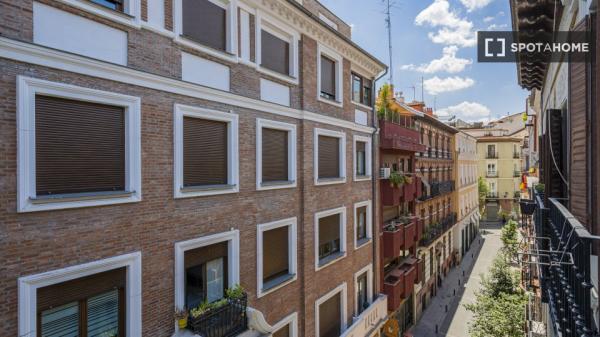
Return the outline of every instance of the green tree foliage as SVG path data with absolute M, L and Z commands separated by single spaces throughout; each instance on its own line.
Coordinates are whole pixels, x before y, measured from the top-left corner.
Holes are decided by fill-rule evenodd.
M 393 93 L 393 87 L 389 84 L 385 83 L 379 90 L 378 95 L 376 102 L 376 107 L 378 118 L 388 120 L 392 118 L 395 113 L 392 102 L 394 94 Z
M 489 189 L 488 185 L 482 177 L 478 177 L 478 183 L 479 201 L 480 211 L 483 213 L 485 206 L 485 202 Z
M 518 239 L 517 226 L 517 222 L 513 220 L 508 220 L 502 228 L 501 235 L 501 239 L 503 243 L 503 248 L 506 253 L 508 259 L 512 259 L 516 257 L 518 248 Z

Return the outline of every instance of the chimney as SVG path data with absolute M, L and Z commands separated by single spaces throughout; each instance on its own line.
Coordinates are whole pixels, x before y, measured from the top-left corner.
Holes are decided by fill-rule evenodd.
M 405 103 L 405 99 L 403 95 L 403 92 L 401 91 L 396 93 L 395 94 L 395 98 L 397 102 L 401 103 Z
M 427 107 L 429 108 L 424 108 L 424 111 L 423 112 L 428 115 L 434 117 L 433 110 L 431 107 Z
M 408 106 L 421 112 L 425 112 L 425 104 L 424 102 L 414 101 L 409 103 L 408 102 Z

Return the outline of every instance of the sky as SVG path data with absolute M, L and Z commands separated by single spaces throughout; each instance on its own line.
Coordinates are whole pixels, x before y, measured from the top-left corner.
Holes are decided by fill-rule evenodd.
M 490 30 L 511 30 L 509 0 L 390 0 L 393 4 L 391 14 L 394 80 L 395 91 L 402 91 L 407 101 L 420 100 L 422 91 L 427 105 L 436 108 L 436 113 L 443 119 L 452 116 L 468 121 L 489 121 L 505 115 L 524 111 L 527 92 L 518 86 L 516 65 L 512 63 L 477 63 L 476 32 Z M 319 0 L 352 27 L 352 39 L 366 50 L 386 64 L 390 65 L 385 18 L 385 0 Z M 377 84 L 390 80 L 388 76 Z

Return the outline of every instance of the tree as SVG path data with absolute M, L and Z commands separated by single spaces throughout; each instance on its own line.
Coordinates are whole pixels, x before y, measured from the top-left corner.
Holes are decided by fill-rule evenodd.
M 393 90 L 393 86 L 387 83 L 379 89 L 378 96 L 376 102 L 376 107 L 378 118 L 383 119 L 390 119 L 395 112 L 393 108 L 393 104 L 392 103 L 394 95 Z
M 503 243 L 503 250 L 507 253 L 507 258 L 512 259 L 516 257 L 518 249 L 518 239 L 517 226 L 517 222 L 511 219 L 507 221 L 505 225 L 502 228 L 501 235 L 501 239 Z
M 489 192 L 489 188 L 485 180 L 481 177 L 479 177 L 478 182 L 479 202 L 480 212 L 484 213 L 483 212 L 485 207 L 485 202 L 487 195 Z
M 519 287 L 519 274 L 511 269 L 507 260 L 501 255 L 500 255 L 494 259 L 487 275 L 482 275 L 481 285 L 483 289 L 479 290 L 481 294 L 490 297 L 496 297 L 502 294 L 510 294 L 510 295 L 519 293 L 521 290 Z

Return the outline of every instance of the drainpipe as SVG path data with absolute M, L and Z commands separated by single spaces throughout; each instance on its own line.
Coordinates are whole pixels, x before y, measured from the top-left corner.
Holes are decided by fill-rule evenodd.
M 372 180 L 372 232 L 379 234 L 379 227 L 377 222 L 376 224 L 376 215 L 378 211 L 376 199 L 377 199 L 377 190 L 378 164 L 380 164 L 373 159 L 371 164 L 372 168 L 371 176 Z M 371 136 L 372 141 L 371 142 L 372 149 L 371 150 L 372 158 L 376 158 L 375 154 L 378 153 L 378 142 L 375 141 L 375 136 L 379 134 L 379 129 L 377 124 L 376 109 L 376 97 L 377 93 L 373 92 L 371 96 L 372 106 L 372 123 L 374 130 Z M 373 259 L 373 270 L 378 271 L 377 267 L 378 265 L 377 242 L 378 236 L 373 235 L 372 251 Z M 377 290 L 380 276 L 379 273 L 374 273 L 373 282 L 373 296 L 375 296 L 379 293 Z M 386 67 L 385 71 L 378 77 L 374 80 L 372 86 L 374 90 L 376 87 L 376 82 L 388 74 L 388 68 Z

